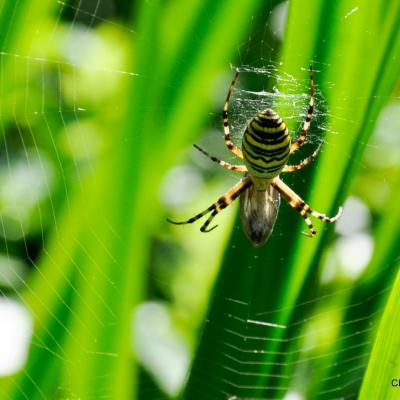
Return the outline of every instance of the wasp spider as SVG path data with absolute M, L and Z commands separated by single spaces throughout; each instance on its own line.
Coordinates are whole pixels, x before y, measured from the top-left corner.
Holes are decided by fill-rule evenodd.
M 244 173 L 244 177 L 213 204 L 204 211 L 185 221 L 180 222 L 168 221 L 175 224 L 189 224 L 208 214 L 208 218 L 200 228 L 201 232 L 209 232 L 217 226 L 209 227 L 210 223 L 217 214 L 232 203 L 240 195 L 240 205 L 242 224 L 247 235 L 256 247 L 265 243 L 272 232 L 277 216 L 280 203 L 280 194 L 302 216 L 311 232 L 310 236 L 316 235 L 316 231 L 309 217 L 311 215 L 327 223 L 335 222 L 341 214 L 341 207 L 336 216 L 331 218 L 313 210 L 291 189 L 279 178 L 279 174 L 297 171 L 310 164 L 317 156 L 321 148 L 321 144 L 313 154 L 297 165 L 287 165 L 288 157 L 297 150 L 306 140 L 310 126 L 314 108 L 314 89 L 313 70 L 310 65 L 310 98 L 307 115 L 300 134 L 298 138 L 292 142 L 288 129 L 280 116 L 270 108 L 265 109 L 252 118 L 245 129 L 242 140 L 242 150 L 235 146 L 231 140 L 228 119 L 228 111 L 229 101 L 237 80 L 239 72 L 235 73 L 228 92 L 222 113 L 225 138 L 225 142 L 229 150 L 244 161 L 244 165 L 232 165 L 209 154 L 199 147 L 195 145 L 197 149 L 212 160 L 228 170 Z

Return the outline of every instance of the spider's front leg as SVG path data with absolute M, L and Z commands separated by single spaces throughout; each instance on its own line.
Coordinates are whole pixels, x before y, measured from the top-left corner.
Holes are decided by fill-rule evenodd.
M 291 207 L 298 211 L 305 221 L 309 228 L 311 232 L 311 236 L 315 236 L 317 232 L 316 231 L 308 215 L 309 214 L 327 223 L 332 223 L 336 221 L 340 216 L 342 212 L 342 208 L 340 206 L 338 213 L 333 217 L 328 217 L 311 209 L 309 205 L 304 202 L 299 196 L 282 181 L 277 177 L 272 181 L 271 185 L 277 189 L 287 201 Z
M 304 123 L 302 129 L 301 133 L 297 140 L 295 140 L 292 144 L 290 149 L 290 153 L 292 153 L 296 151 L 305 141 L 307 137 L 307 134 L 310 128 L 313 113 L 314 109 L 314 88 L 313 69 L 311 65 L 310 68 L 310 98 L 308 110 L 306 118 Z
M 223 121 L 223 125 L 226 145 L 230 151 L 243 160 L 243 154 L 241 150 L 234 145 L 231 139 L 229 125 L 228 114 L 228 110 L 231 93 L 234 91 L 235 85 L 240 71 L 236 71 L 234 75 L 229 89 L 227 95 L 224 105 L 222 115 Z
M 210 213 L 210 215 L 200 229 L 203 232 L 209 232 L 217 227 L 217 225 L 210 228 L 208 228 L 211 222 L 217 214 L 230 205 L 241 193 L 252 185 L 251 177 L 245 176 L 214 203 L 210 207 L 189 219 L 181 222 L 177 222 L 167 219 L 171 223 L 179 225 L 182 224 L 190 224 L 196 221 L 202 217 Z
M 322 145 L 322 143 L 321 143 L 311 156 L 308 157 L 301 162 L 297 165 L 287 165 L 283 168 L 282 172 L 284 173 L 293 172 L 297 171 L 312 163 L 318 155 L 321 149 Z

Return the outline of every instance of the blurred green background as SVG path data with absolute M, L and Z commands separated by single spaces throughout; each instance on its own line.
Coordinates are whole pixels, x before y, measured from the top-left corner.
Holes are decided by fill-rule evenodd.
M 398 398 L 390 380 L 398 378 L 400 323 L 397 307 L 400 224 L 400 102 L 399 98 L 400 4 L 396 1 L 333 1 L 219 0 L 122 1 L 116 0 L 18 1 L 2 0 L 0 10 L 0 326 L 0 399 L 19 399 L 273 399 Z M 306 224 L 283 200 L 273 235 L 264 248 L 254 249 L 242 232 L 236 204 L 217 216 L 218 229 L 207 235 L 200 233 L 201 221 L 191 226 L 171 226 L 165 219 L 183 220 L 206 208 L 240 178 L 218 166 L 190 147 L 194 142 L 224 160 L 239 163 L 225 148 L 220 114 L 234 68 L 242 70 L 229 112 L 234 141 L 239 144 L 246 121 L 262 108 L 274 106 L 295 133 L 303 124 L 309 96 L 308 65 L 315 66 L 316 111 L 307 145 L 289 161 L 292 165 L 309 155 L 323 141 L 323 150 L 311 167 L 282 178 L 315 209 L 330 216 L 343 204 L 343 218 L 333 227 L 316 222 L 318 236 L 312 239 L 302 234 Z

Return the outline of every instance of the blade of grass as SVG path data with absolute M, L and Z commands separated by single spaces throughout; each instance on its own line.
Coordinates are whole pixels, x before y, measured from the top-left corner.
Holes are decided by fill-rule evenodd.
M 338 336 L 336 345 L 331 350 L 333 356 L 328 364 L 332 366 L 327 369 L 316 368 L 319 373 L 314 376 L 315 383 L 310 393 L 318 391 L 327 393 L 327 399 L 338 386 L 337 382 L 325 378 L 343 373 L 342 363 L 346 361 L 346 371 L 353 370 L 360 375 L 360 368 L 370 349 L 371 337 L 371 320 L 365 316 L 378 311 L 382 301 L 386 298 L 385 289 L 393 277 L 390 271 L 386 274 L 380 274 L 373 279 L 370 278 L 382 267 L 389 264 L 393 258 L 393 250 L 397 245 L 397 235 L 391 221 L 392 217 L 386 216 L 381 222 L 380 226 L 374 235 L 376 242 L 373 257 L 360 282 L 348 295 L 348 304 L 364 304 L 364 307 L 349 307 L 342 315 L 342 326 Z M 400 39 L 396 27 L 400 22 L 400 11 L 399 4 L 395 2 L 389 2 L 380 5 L 380 13 L 375 14 L 380 18 L 371 26 L 385 26 L 384 32 L 379 36 L 379 44 L 376 44 L 376 50 L 380 57 L 381 62 L 376 72 L 370 97 L 371 101 L 367 105 L 359 131 L 359 138 L 350 154 L 357 154 L 360 150 L 360 143 L 367 143 L 373 129 L 375 120 L 382 106 L 386 101 L 397 80 L 400 70 L 397 63 L 386 61 L 394 59 L 400 50 Z M 352 164 L 347 164 L 348 175 L 354 175 L 356 166 Z M 351 393 L 354 387 L 347 386 L 347 393 Z M 355 331 L 360 333 L 356 336 L 350 334 Z M 357 88 L 358 93 L 362 88 Z M 344 181 L 342 185 L 348 185 Z M 365 346 L 359 346 L 362 342 Z M 352 376 L 348 375 L 349 381 Z M 394 194 L 394 199 L 398 195 Z M 344 395 L 343 390 L 340 395 Z M 354 360 L 349 362 L 350 358 Z
M 139 196 L 135 176 L 138 167 L 130 160 L 137 159 L 143 147 L 131 124 L 140 125 L 143 118 L 141 112 L 127 113 L 122 125 L 122 135 L 115 137 L 114 151 L 104 159 L 95 174 L 96 180 L 91 176 L 75 188 L 72 204 L 66 207 L 63 214 L 59 215 L 51 246 L 47 247 L 34 280 L 29 283 L 26 301 L 37 317 L 35 335 L 28 364 L 19 376 L 14 379 L 7 396 L 13 399 L 23 398 L 27 392 L 31 399 L 72 395 L 87 398 L 100 391 L 102 396 L 121 399 L 132 398 L 135 387 L 130 341 L 131 333 L 131 308 L 141 299 L 144 269 L 143 259 L 147 250 L 140 235 L 131 227 L 138 227 L 140 211 L 133 206 L 140 206 L 144 199 Z M 154 25 L 160 10 L 160 2 L 152 2 L 143 6 L 138 15 L 138 40 L 136 44 L 136 52 L 139 62 L 135 63 L 136 72 L 149 67 L 153 59 L 152 53 L 159 41 Z M 150 84 L 151 76 L 150 72 L 144 80 L 132 79 L 129 108 L 135 109 L 135 105 L 141 103 L 147 92 L 146 81 Z M 147 40 L 152 40 L 153 48 L 149 48 Z
M 338 380 L 328 379 L 334 377 L 346 376 L 348 381 L 356 380 L 355 384 L 358 388 L 361 376 L 367 364 L 372 345 L 374 341 L 381 316 L 381 312 L 388 297 L 388 290 L 395 278 L 398 269 L 394 265 L 399 257 L 398 244 L 400 233 L 398 223 L 400 216 L 400 207 L 392 207 L 390 215 L 384 214 L 373 234 L 375 240 L 373 257 L 358 283 L 348 290 L 345 296 L 348 307 L 337 307 L 341 314 L 337 316 L 340 327 L 330 346 L 325 350 L 332 355 L 315 365 L 316 371 L 308 388 L 308 394 L 317 393 L 326 393 L 326 398 L 330 398 L 335 392 L 344 396 L 354 394 L 354 386 L 350 385 L 343 388 Z M 400 197 L 400 191 L 398 181 L 393 186 L 393 192 L 386 207 L 390 206 Z M 322 368 L 328 364 L 329 368 Z
M 3 1 L 0 8 L 0 58 L 1 66 L 0 73 L 1 83 L 0 87 L 1 93 L 0 99 L 1 119 L 1 123 L 5 126 L 15 115 L 15 111 L 18 106 L 19 98 L 10 97 L 15 89 L 24 84 L 18 74 L 16 65 L 19 58 L 24 56 L 30 49 L 40 27 L 52 14 L 58 4 L 49 0 L 44 0 L 39 2 L 19 1 L 20 2 L 7 1 Z M 1 133 L 4 134 L 4 128 Z
M 398 373 L 400 362 L 400 310 L 399 306 L 400 300 L 400 273 L 398 273 L 395 281 L 379 327 L 365 377 L 362 386 L 359 398 L 362 400 L 367 399 L 398 399 L 398 388 L 391 383 L 395 380 L 398 387 Z

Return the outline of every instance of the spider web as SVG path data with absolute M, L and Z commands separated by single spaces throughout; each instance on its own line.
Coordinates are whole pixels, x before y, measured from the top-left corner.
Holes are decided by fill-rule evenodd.
M 122 89 L 137 75 L 127 69 L 127 42 L 135 39 L 135 32 L 126 20 L 127 6 L 108 0 L 70 2 L 56 1 L 52 18 L 39 18 L 34 4 L 27 13 L 31 21 L 32 40 L 21 41 L 10 50 L 6 45 L 0 51 L 1 126 L 3 135 L 0 166 L 0 197 L 2 206 L 0 234 L 3 238 L 0 256 L 0 313 L 3 322 L 0 331 L 0 376 L 11 377 L 25 365 L 29 346 L 40 347 L 43 343 L 31 342 L 34 321 L 40 317 L 24 306 L 24 293 L 29 291 L 35 274 L 40 274 L 39 260 L 46 252 L 47 239 L 54 230 L 61 242 L 60 210 L 73 208 L 73 197 L 83 192 L 87 176 L 97 179 L 99 163 L 115 150 L 110 133 L 123 113 Z M 275 323 L 283 309 L 267 309 L 252 313 L 249 299 L 232 296 L 222 300 L 237 305 L 235 315 L 212 315 L 208 323 L 228 332 L 232 339 L 224 342 L 210 341 L 207 345 L 222 355 L 221 376 L 209 376 L 205 370 L 199 374 L 199 397 L 212 393 L 229 370 L 232 377 L 225 382 L 228 390 L 218 393 L 221 399 L 260 399 L 285 397 L 292 400 L 307 398 L 306 385 L 318 387 L 313 393 L 318 398 L 355 398 L 369 357 L 377 319 L 382 311 L 397 259 L 368 274 L 362 274 L 373 254 L 372 212 L 358 191 L 345 204 L 343 219 L 337 225 L 335 239 L 325 254 L 318 290 L 306 301 L 289 310 L 295 316 L 290 325 L 284 326 Z M 148 297 L 134 312 L 135 350 L 142 366 L 139 399 L 160 399 L 177 393 L 184 383 L 211 288 L 222 253 L 221 243 L 225 241 L 231 227 L 241 229 L 232 219 L 233 212 L 218 216 L 220 228 L 214 237 L 205 239 L 202 246 L 186 237 L 198 235 L 198 226 L 189 231 L 164 234 L 162 229 L 154 233 L 154 252 L 149 262 Z M 279 106 L 290 111 L 281 117 L 297 132 L 305 117 L 309 95 L 309 82 L 280 75 L 277 61 L 287 4 L 269 1 L 265 10 L 254 16 L 252 34 L 238 46 L 238 67 L 242 74 L 230 106 L 230 122 L 234 140 L 240 145 L 240 136 L 247 121 L 262 108 Z M 167 171 L 160 195 L 170 215 L 190 214 L 195 207 L 210 203 L 222 193 L 237 177 L 219 169 L 201 155 L 188 150 L 183 162 Z M 262 362 L 266 343 L 274 341 L 275 332 L 284 330 L 284 337 L 271 365 L 265 365 L 277 379 L 262 389 L 264 394 L 258 395 L 260 388 L 237 386 L 236 381 L 252 374 L 255 366 Z M 215 150 L 215 155 L 227 160 L 233 160 L 224 147 L 220 119 L 221 100 L 225 97 L 218 92 L 208 128 L 201 140 L 202 148 Z M 332 111 L 327 109 L 322 92 L 317 87 L 313 125 L 305 151 L 312 150 L 323 141 L 327 126 L 325 121 Z M 386 136 L 371 143 L 371 150 L 364 163 L 370 168 L 371 153 L 382 152 L 383 142 L 395 140 Z M 90 398 L 103 398 L 107 390 L 101 383 L 103 376 L 95 376 L 100 385 Z M 48 350 L 62 359 L 64 355 L 63 343 L 56 342 L 54 348 Z M 73 398 L 74 394 L 60 384 L 58 398 Z M 321 382 L 314 382 L 310 371 L 317 368 L 324 371 Z M 233 69 L 217 83 L 223 94 Z M 273 235 L 285 240 L 288 234 L 278 224 Z M 84 297 L 66 274 L 65 281 L 80 298 Z M 392 119 L 399 106 L 391 101 L 391 109 L 384 109 Z M 333 348 L 342 340 L 340 357 L 335 357 Z M 317 82 L 318 72 L 330 67 L 315 63 Z M 393 149 L 387 163 L 399 161 Z M 6 36 L 18 22 L 12 18 Z M 364 287 L 370 288 L 364 297 L 357 297 Z M 99 361 L 114 355 L 96 354 Z M 106 253 L 112 258 L 112 250 L 102 243 Z M 300 183 L 307 184 L 306 175 L 299 175 Z M 377 210 L 385 203 L 383 198 L 380 204 L 372 204 Z M 283 360 L 286 364 L 290 354 L 294 359 L 282 368 Z M 99 301 L 106 303 L 106 299 L 99 292 Z M 84 329 L 89 330 L 89 324 L 81 320 Z M 92 236 L 97 235 L 93 227 L 88 227 Z M 283 81 L 285 93 L 278 90 Z M 349 303 L 337 301 L 349 297 Z M 174 192 L 168 190 L 174 181 Z
M 0 80 L 1 102 L 0 120 L 2 135 L 0 170 L 1 192 L 0 314 L 2 321 L 0 331 L 0 394 L 9 383 L 17 385 L 15 397 L 32 398 L 33 392 L 18 385 L 18 373 L 26 365 L 29 349 L 46 349 L 48 354 L 66 362 L 65 344 L 51 333 L 51 324 L 59 323 L 67 337 L 77 339 L 65 321 L 60 321 L 57 311 L 47 304 L 42 291 L 35 288 L 34 279 L 38 277 L 55 292 L 60 304 L 73 312 L 66 293 L 58 289 L 53 276 L 45 276 L 41 269 L 41 259 L 54 256 L 48 252 L 50 236 L 55 236 L 67 258 L 74 259 L 64 243 L 67 232 L 62 232 L 61 214 L 71 212 L 75 198 L 84 192 L 85 181 L 98 179 L 98 164 L 115 150 L 110 134 L 122 116 L 123 102 L 120 96 L 123 89 L 136 74 L 127 69 L 127 44 L 135 33 L 128 27 L 127 10 L 111 1 L 100 1 L 68 3 L 61 1 L 51 2 L 52 14 L 44 15 L 42 9 L 48 11 L 46 2 L 32 2 L 24 8 L 19 2 L 3 2 L 2 11 L 10 11 L 11 18 L 2 38 L 3 46 L 0 50 L 1 75 Z M 85 296 L 66 270 L 54 261 L 53 270 L 63 278 L 62 287 L 71 289 L 78 299 L 85 304 Z M 49 326 L 44 327 L 44 335 L 54 340 L 50 348 L 45 341 L 33 337 L 34 324 L 41 319 L 36 309 L 43 309 L 49 313 Z M 97 264 L 93 284 L 81 265 L 75 264 L 79 276 L 96 290 L 96 278 L 103 277 L 105 273 Z M 98 390 L 89 398 L 106 398 L 107 388 L 100 373 L 92 378 L 98 382 Z M 63 382 L 58 382 L 55 396 L 60 399 L 77 398 Z M 42 383 L 28 375 L 33 391 L 42 398 L 48 398 L 40 388 Z M 98 353 L 98 360 L 113 359 L 114 354 Z M 13 44 L 13 36 L 24 28 L 25 35 Z M 90 322 L 80 320 L 83 331 L 90 332 Z M 75 237 L 78 246 L 92 256 L 79 237 Z M 107 307 L 107 298 L 101 293 L 97 293 L 98 300 Z M 31 295 L 37 307 L 28 308 L 26 300 Z M 98 237 L 92 226 L 86 226 L 90 235 Z M 98 243 L 109 255 L 113 256 L 105 243 Z M 106 280 L 109 288 L 115 288 L 111 277 Z M 92 318 L 101 318 L 92 308 Z M 22 29 L 20 17 L 21 12 L 25 18 Z M 44 365 L 51 363 L 50 358 L 42 360 Z M 90 336 L 94 344 L 97 337 Z M 99 213 L 99 220 L 105 217 Z

